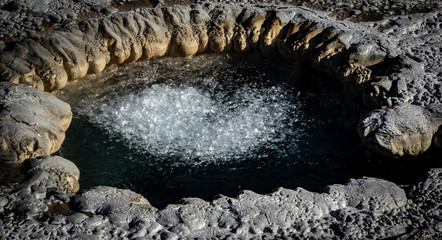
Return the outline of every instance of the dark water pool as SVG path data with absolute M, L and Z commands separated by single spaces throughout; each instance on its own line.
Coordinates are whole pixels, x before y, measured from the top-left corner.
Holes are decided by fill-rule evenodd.
M 319 192 L 326 185 L 345 182 L 349 178 L 368 176 L 385 178 L 400 184 L 411 184 L 430 167 L 439 164 L 432 156 L 422 156 L 416 165 L 416 159 L 396 160 L 370 154 L 362 146 L 356 132 L 357 121 L 367 110 L 357 100 L 345 97 L 335 80 L 305 66 L 298 66 L 281 60 L 267 59 L 254 55 L 239 58 L 233 55 L 204 55 L 189 59 L 158 59 L 121 68 L 114 72 L 108 72 L 82 80 L 59 93 L 58 97 L 70 103 L 74 113 L 74 118 L 59 154 L 76 163 L 81 172 L 80 184 L 83 189 L 98 185 L 107 185 L 131 189 L 142 194 L 156 207 L 163 207 L 184 197 L 199 197 L 210 201 L 216 194 L 235 196 L 241 189 L 249 189 L 259 193 L 268 193 L 277 187 L 295 188 L 300 187 Z

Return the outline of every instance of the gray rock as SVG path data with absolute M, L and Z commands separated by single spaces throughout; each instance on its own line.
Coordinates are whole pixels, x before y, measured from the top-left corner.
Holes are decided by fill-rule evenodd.
M 151 207 L 149 202 L 141 195 L 133 192 L 129 190 L 125 190 L 102 186 L 98 186 L 78 195 L 75 195 L 70 203 L 72 207 L 79 211 L 89 213 L 101 215 L 108 217 L 112 223 L 129 223 L 136 218 L 145 215 L 150 215 L 154 209 Z
M 27 177 L 28 177 L 24 182 L 17 186 L 17 189 L 30 189 L 35 192 L 45 192 L 51 188 L 56 188 L 58 191 L 70 193 L 76 193 L 79 189 L 79 179 L 80 173 L 75 164 L 59 156 L 52 157 L 44 157 L 37 159 L 29 159 L 24 162 L 28 170 Z
M 91 5 L 107 6 L 111 4 L 112 0 L 82 0 L 80 1 L 86 4 Z
M 406 64 L 414 65 L 413 70 L 409 72 L 408 76 L 399 76 L 404 79 L 398 82 L 402 87 L 398 88 L 396 94 L 400 96 L 405 102 L 423 106 L 440 103 L 442 91 L 441 84 L 442 78 L 440 66 L 441 59 L 440 48 L 442 41 L 440 37 L 442 30 L 441 29 L 442 16 L 441 11 L 435 9 L 429 13 L 390 17 L 383 23 L 387 26 L 382 33 L 389 37 L 394 44 L 402 51 L 404 55 L 410 56 L 413 60 Z
M 106 187 L 97 187 L 75 196 L 70 204 L 81 211 L 89 212 L 103 216 L 114 224 L 128 224 L 133 227 L 131 237 L 168 237 L 173 238 L 177 236 L 188 238 L 223 238 L 232 234 L 238 238 L 250 238 L 260 236 L 267 236 L 271 238 L 278 236 L 321 239 L 326 237 L 365 238 L 370 234 L 378 238 L 398 235 L 405 232 L 405 227 L 392 221 L 382 221 L 382 226 L 373 223 L 377 221 L 377 216 L 391 212 L 404 212 L 408 202 L 404 191 L 391 182 L 370 178 L 350 180 L 346 185 L 334 185 L 329 187 L 326 193 L 313 193 L 300 188 L 293 190 L 281 188 L 269 195 L 262 195 L 249 191 L 243 191 L 237 198 L 220 197 L 210 203 L 196 198 L 183 199 L 179 204 L 168 205 L 164 210 L 157 210 L 144 205 L 135 205 L 130 203 L 130 199 L 139 200 L 140 196 L 129 191 Z M 331 226 L 339 226 L 343 229 L 351 227 L 358 230 L 346 232 L 329 230 Z M 368 221 L 372 221 L 373 225 L 361 226 Z M 384 231 L 374 231 L 380 227 Z
M 431 169 L 424 178 L 412 187 L 410 194 L 413 200 L 423 206 L 427 209 L 439 210 L 439 206 L 442 206 L 442 169 L 438 169 Z M 438 214 L 441 219 L 442 221 L 442 216 Z
M 358 124 L 358 132 L 363 143 L 367 146 L 377 151 L 388 155 L 397 156 L 409 155 L 414 156 L 426 151 L 431 146 L 433 137 L 442 122 L 440 120 L 441 115 L 440 106 L 427 107 L 427 108 L 409 104 L 403 104 L 391 109 L 383 109 L 375 110 L 363 117 Z
M 396 208 L 404 207 L 407 203 L 405 191 L 392 183 L 384 180 L 369 178 L 365 178 L 361 179 L 351 179 L 344 185 L 334 185 L 327 187 L 326 192 L 336 199 L 341 198 L 345 199 L 348 207 L 352 207 L 362 211 L 368 210 L 376 214 L 381 214 L 384 212 L 390 211 Z
M 45 155 L 49 155 L 57 151 L 60 147 L 64 139 L 66 131 L 71 121 L 72 115 L 69 105 L 49 94 L 37 91 L 35 89 L 21 85 L 17 85 L 10 83 L 0 83 L 0 135 L 1 139 L 0 150 L 0 161 L 22 161 L 26 159 Z
M 418 226 L 400 239 L 441 239 L 442 234 L 442 230 L 441 226 L 442 222 L 442 215 L 441 211 L 442 205 L 442 169 L 431 169 L 419 182 L 412 186 L 409 195 L 417 206 L 413 211 L 414 216 Z

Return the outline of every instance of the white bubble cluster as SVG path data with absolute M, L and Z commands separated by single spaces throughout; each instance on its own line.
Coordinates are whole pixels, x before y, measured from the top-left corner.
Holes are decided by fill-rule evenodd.
M 170 76 L 174 78 L 160 81 L 155 80 L 157 72 L 139 76 L 103 86 L 100 93 L 80 95 L 82 100 L 74 105 L 74 110 L 94 124 L 108 132 L 114 138 L 120 138 L 131 148 L 143 153 L 151 155 L 159 159 L 173 159 L 174 164 L 186 164 L 219 163 L 227 161 L 247 159 L 264 159 L 270 151 L 282 156 L 287 155 L 296 150 L 296 143 L 302 130 L 295 129 L 294 124 L 300 120 L 293 90 L 285 84 L 270 84 L 259 75 L 251 76 L 230 77 L 221 69 L 211 76 L 202 76 L 197 64 L 183 66 L 183 72 L 188 72 L 183 77 L 173 71 Z M 216 67 L 220 65 L 215 61 L 204 61 Z M 224 74 L 222 80 L 217 78 L 216 74 Z M 158 76 L 167 75 L 166 71 Z M 245 79 L 251 77 L 257 80 Z M 234 74 L 236 70 L 229 70 Z M 196 76 L 191 76 L 199 72 Z
M 157 156 L 171 156 L 180 158 L 186 162 L 194 160 L 201 162 L 237 159 L 254 154 L 261 148 L 274 148 L 280 143 L 286 141 L 288 136 L 294 134 L 291 127 L 295 119 L 291 119 L 295 106 L 284 95 L 286 90 L 281 87 L 255 88 L 249 85 L 241 86 L 228 96 L 223 96 L 227 93 L 218 93 L 213 96 L 202 89 L 184 85 L 174 86 L 163 84 L 155 84 L 141 91 L 111 98 L 101 98 L 89 109 L 83 109 L 82 113 L 93 117 L 95 123 L 104 128 L 112 134 L 120 136 L 133 148 L 144 151 Z

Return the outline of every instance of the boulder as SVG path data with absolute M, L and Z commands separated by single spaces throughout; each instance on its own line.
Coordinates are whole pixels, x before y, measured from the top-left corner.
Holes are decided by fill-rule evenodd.
M 47 156 L 35 159 L 29 159 L 24 162 L 25 168 L 27 169 L 26 180 L 17 186 L 17 190 L 29 189 L 32 193 L 46 193 L 50 189 L 55 189 L 59 192 L 66 193 L 76 193 L 79 189 L 79 182 L 80 172 L 76 165 L 68 160 L 58 156 Z
M 385 109 L 377 109 L 362 117 L 358 125 L 358 133 L 363 143 L 368 147 L 378 152 L 388 155 L 397 157 L 406 156 L 415 156 L 428 150 L 432 143 L 433 136 L 438 129 L 441 123 L 441 108 L 439 105 L 423 107 L 410 104 L 403 104 L 393 108 Z
M 45 92 L 41 92 L 30 87 L 5 82 L 0 84 L 0 161 L 11 162 L 19 162 L 29 158 L 35 158 L 40 156 L 49 155 L 58 151 L 65 137 L 65 133 L 72 119 L 72 114 L 70 106 L 66 103 Z

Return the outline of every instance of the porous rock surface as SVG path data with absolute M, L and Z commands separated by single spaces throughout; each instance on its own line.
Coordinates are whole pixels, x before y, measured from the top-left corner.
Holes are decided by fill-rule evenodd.
M 26 0 L 17 1 L 5 0 L 0 0 L 0 39 L 6 42 L 11 42 L 45 32 L 54 28 L 66 22 L 70 22 L 82 18 L 82 15 L 100 15 L 116 11 L 111 5 L 111 0 L 99 0 L 95 1 L 87 0 L 81 0 L 77 1 L 69 0 L 46 0 L 42 1 Z
M 442 6 L 441 2 L 437 0 L 417 0 L 413 1 L 395 0 L 380 1 L 370 0 L 361 1 L 357 0 L 339 0 L 335 1 L 313 0 L 306 1 L 296 0 L 237 0 L 233 1 L 215 0 L 94 0 L 73 0 L 41 1 L 23 0 L 19 1 L 7 0 L 0 0 L 0 39 L 6 42 L 10 42 L 44 33 L 50 30 L 60 28 L 66 23 L 88 18 L 105 16 L 119 10 L 128 10 L 141 7 L 168 6 L 168 5 L 198 3 L 200 4 L 216 2 L 222 4 L 234 2 L 236 3 L 281 4 L 288 4 L 301 6 L 305 6 L 312 9 L 323 11 L 340 19 L 348 18 L 353 21 L 365 21 L 380 20 L 384 16 L 408 14 L 418 12 L 428 12 Z
M 414 61 L 420 65 L 418 71 L 414 72 L 418 77 L 408 82 L 404 81 L 399 82 L 396 91 L 406 102 L 422 106 L 433 104 L 441 104 L 442 98 L 442 77 L 440 64 L 442 59 L 441 54 L 442 39 L 438 36 L 441 36 L 442 12 L 440 8 L 432 12 L 424 14 L 418 14 L 407 16 L 398 16 L 390 18 L 381 23 L 390 27 L 386 28 L 383 33 L 391 38 L 395 45 L 403 51 L 405 55 L 411 56 Z
M 210 202 L 195 198 L 187 198 L 176 204 L 172 204 L 161 210 L 154 208 L 140 195 L 130 191 L 107 187 L 97 187 L 74 195 L 75 189 L 65 188 L 66 184 L 79 178 L 74 177 L 78 171 L 68 161 L 59 157 L 48 157 L 41 159 L 33 159 L 26 163 L 28 171 L 26 180 L 21 184 L 3 185 L 0 194 L 0 233 L 9 239 L 14 238 L 26 239 L 33 238 L 60 239 L 108 239 L 112 238 L 133 239 L 270 239 L 280 238 L 301 239 L 377 239 L 396 237 L 416 239 L 423 236 L 434 239 L 442 233 L 440 226 L 440 193 L 442 189 L 442 169 L 431 169 L 425 178 L 413 186 L 408 200 L 405 191 L 394 184 L 384 180 L 372 178 L 352 179 L 343 185 L 334 185 L 327 187 L 324 193 L 313 193 L 300 188 L 293 190 L 280 188 L 269 194 L 263 195 L 248 191 L 243 191 L 235 198 L 220 196 Z
M 70 106 L 62 101 L 47 93 L 38 91 L 30 87 L 5 82 L 0 84 L 0 157 L 0 161 L 22 161 L 26 159 L 51 154 L 58 151 L 65 137 L 65 133 L 71 121 L 72 117 Z
M 442 45 L 441 34 L 442 12 L 439 7 L 428 13 L 389 17 L 381 21 L 368 24 L 369 26 L 377 28 L 392 41 L 393 45 L 400 49 L 403 55 L 409 56 L 406 64 L 413 70 L 408 73 L 394 74 L 393 81 L 380 81 L 369 84 L 382 96 L 391 96 L 389 101 L 395 105 L 405 104 L 404 106 L 391 109 L 376 110 L 360 122 L 359 131 L 362 140 L 370 147 L 390 155 L 416 155 L 428 149 L 433 137 L 436 146 L 440 145 L 440 134 L 432 135 L 437 132 L 441 124 L 442 113 L 440 111 L 442 102 L 442 70 L 440 66 L 442 59 L 440 54 Z M 373 102 L 378 102 L 379 97 L 370 97 L 365 97 Z
M 142 212 L 148 205 L 151 210 L 150 203 L 141 195 L 128 190 L 118 189 L 112 187 L 98 186 L 78 195 L 74 196 L 71 202 L 72 206 L 82 212 L 89 212 L 93 214 L 108 216 L 110 221 L 116 223 L 130 223 L 135 216 L 143 218 Z
M 421 220 L 412 219 L 414 230 L 400 239 L 442 239 L 442 216 L 441 212 L 442 206 L 442 169 L 431 169 L 423 179 L 413 186 L 409 194 L 411 198 L 416 205 L 416 208 L 411 208 L 411 214 L 418 217 Z

